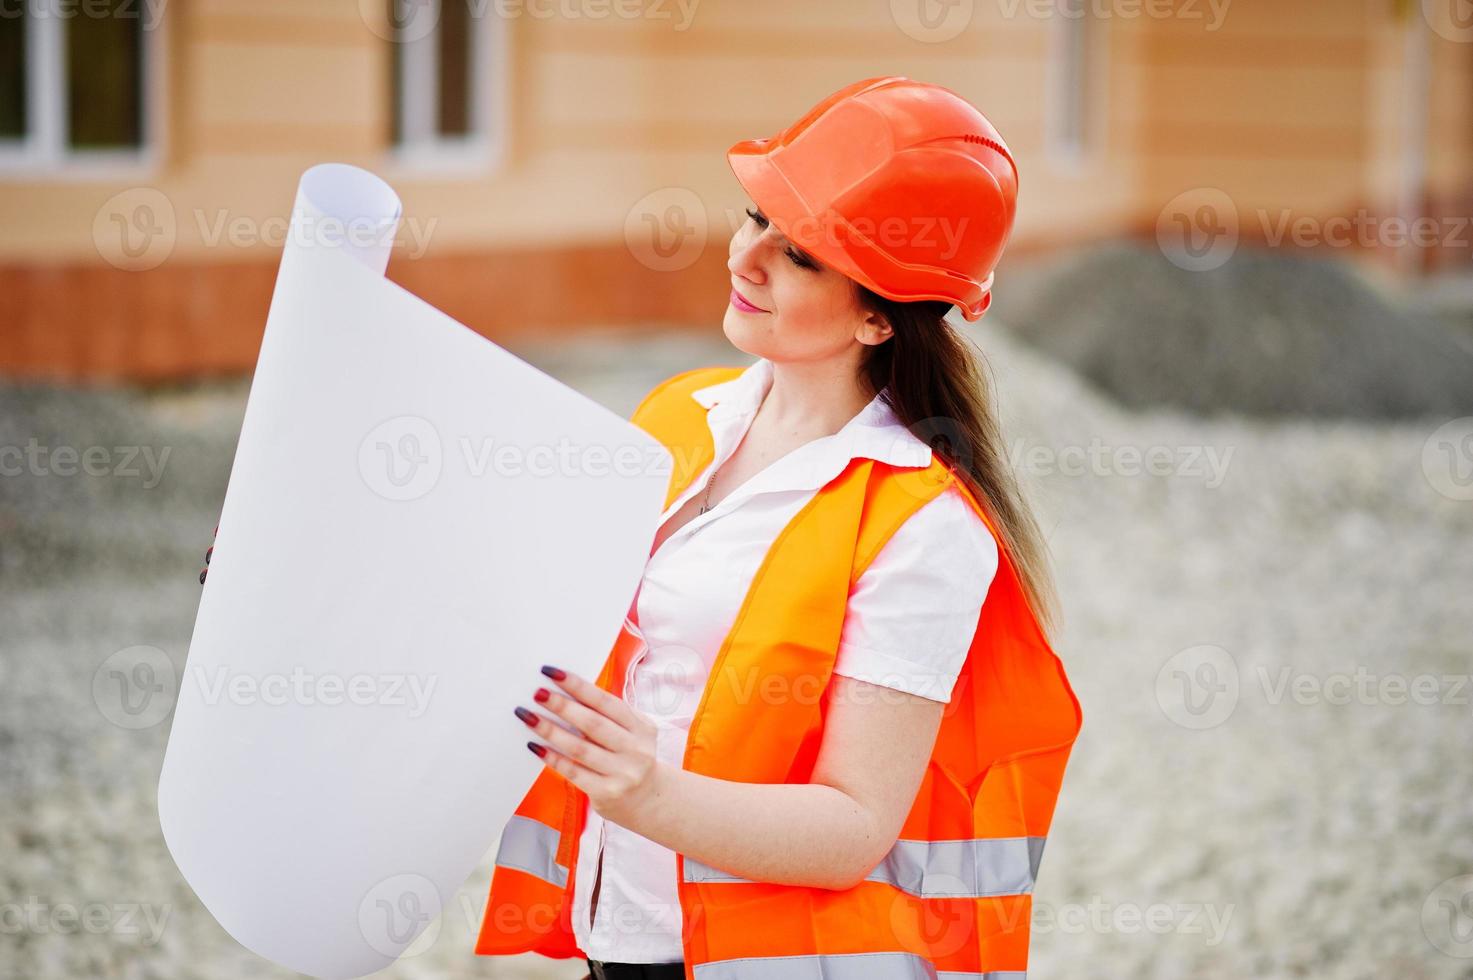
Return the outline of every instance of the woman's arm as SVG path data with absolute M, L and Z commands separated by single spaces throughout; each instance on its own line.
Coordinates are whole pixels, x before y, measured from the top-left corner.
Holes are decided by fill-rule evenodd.
M 750 880 L 835 889 L 848 888 L 862 881 L 893 845 L 918 790 L 939 729 L 945 703 L 836 674 L 824 696 L 829 700 L 824 734 L 810 784 L 755 784 L 718 779 L 670 766 L 654 758 L 654 723 L 618 698 L 577 675 L 556 678 L 565 693 L 552 692 L 543 706 L 586 734 L 584 739 L 543 718 L 533 726 L 551 747 L 543 761 L 586 792 L 599 814 L 649 839 L 710 866 Z

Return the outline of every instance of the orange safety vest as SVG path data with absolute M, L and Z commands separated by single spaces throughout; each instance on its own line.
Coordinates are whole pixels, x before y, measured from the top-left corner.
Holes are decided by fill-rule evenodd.
M 1022 978 L 1027 965 L 1034 881 L 1070 751 L 1083 717 L 1062 665 L 1039 627 L 992 522 L 963 482 L 957 483 L 999 542 L 999 564 L 917 795 L 892 850 L 859 885 L 839 890 L 747 880 L 677 854 L 686 980 L 891 980 L 895 978 Z M 824 729 L 825 699 L 851 587 L 902 521 L 956 480 L 954 472 L 935 455 L 928 467 L 896 467 L 858 456 L 804 506 L 775 538 L 717 655 L 690 728 L 682 767 L 714 778 L 755 783 L 809 783 Z M 579 839 L 585 825 L 587 795 L 559 774 L 544 767 L 503 829 L 475 953 L 503 955 L 534 951 L 553 958 L 586 957 L 573 938 L 571 911 Z M 690 393 L 740 374 L 743 368 L 716 367 L 683 372 L 662 382 L 640 403 L 631 420 L 661 440 L 675 459 L 666 508 L 715 455 L 703 408 Z M 619 634 L 596 682 L 621 697 L 627 667 L 642 642 L 626 628 Z

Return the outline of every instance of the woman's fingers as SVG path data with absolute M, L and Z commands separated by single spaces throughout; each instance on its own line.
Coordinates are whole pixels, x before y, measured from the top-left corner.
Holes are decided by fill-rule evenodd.
M 564 694 L 539 687 L 534 694 L 534 699 L 546 710 L 565 720 L 579 730 L 592 741 L 612 751 L 624 751 L 637 747 L 637 743 L 630 731 L 605 715 L 599 713 Z
M 541 672 L 555 681 L 574 699 L 632 731 L 647 731 L 652 727 L 652 723 L 623 700 L 580 676 L 555 667 L 544 665 Z
M 590 797 L 600 796 L 604 791 L 604 776 L 594 770 L 580 764 L 553 748 L 529 741 L 527 747 L 541 758 L 545 765 L 559 773 Z
M 566 730 L 534 712 L 521 706 L 516 706 L 515 713 L 553 749 L 584 767 L 602 775 L 611 773 L 615 758 L 613 753 L 589 740 Z

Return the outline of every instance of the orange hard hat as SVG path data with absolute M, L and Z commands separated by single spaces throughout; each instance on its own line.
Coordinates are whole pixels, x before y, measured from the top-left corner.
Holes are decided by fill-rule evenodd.
M 978 320 L 990 304 L 994 268 L 1010 235 L 1016 209 L 1017 173 L 1012 155 L 995 128 L 978 109 L 949 89 L 897 75 L 858 81 L 827 97 L 791 126 L 772 138 L 737 142 L 728 152 L 729 165 L 752 200 L 793 245 L 879 294 L 898 301 L 943 300 L 955 304 L 967 320 Z

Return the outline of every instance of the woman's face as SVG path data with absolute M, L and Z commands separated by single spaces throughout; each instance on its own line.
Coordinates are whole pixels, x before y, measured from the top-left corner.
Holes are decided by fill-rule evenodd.
M 748 310 L 737 297 L 730 297 L 722 328 L 735 347 L 749 354 L 775 361 L 818 361 L 852 352 L 857 344 L 877 344 L 890 337 L 890 328 L 883 318 L 861 307 L 855 281 L 823 264 L 787 240 L 756 207 L 748 209 L 748 218 L 730 240 L 728 266 L 733 291 L 759 310 Z

